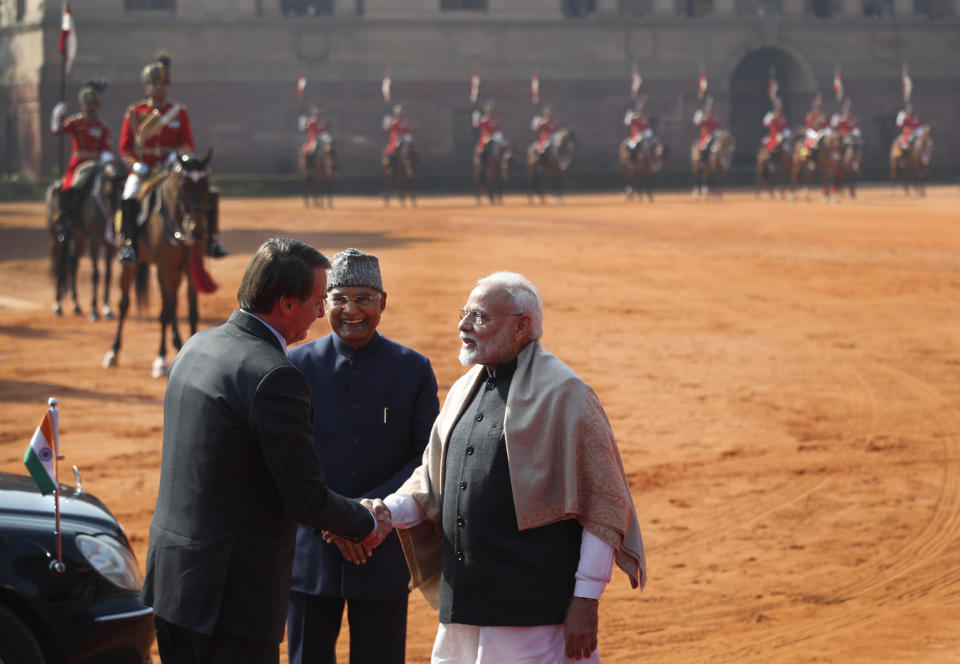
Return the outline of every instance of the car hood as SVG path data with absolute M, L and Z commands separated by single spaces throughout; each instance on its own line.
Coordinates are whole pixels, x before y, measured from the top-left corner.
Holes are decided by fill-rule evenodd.
M 0 521 L 32 522 L 51 525 L 55 517 L 54 494 L 43 496 L 30 476 L 0 472 Z M 61 526 L 63 530 L 107 532 L 114 534 L 118 532 L 123 533 L 122 528 L 106 506 L 93 496 L 61 484 L 60 489 L 60 502 Z

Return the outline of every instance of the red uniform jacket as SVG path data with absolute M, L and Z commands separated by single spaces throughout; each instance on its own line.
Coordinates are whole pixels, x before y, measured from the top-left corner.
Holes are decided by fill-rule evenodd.
M 772 151 L 778 147 L 782 141 L 782 132 L 788 128 L 788 123 L 782 114 L 771 114 L 764 117 L 764 124 L 768 130 L 768 136 L 764 146 L 768 152 Z
M 904 113 L 898 116 L 897 121 L 897 125 L 902 129 L 901 138 L 901 146 L 906 147 L 909 143 L 911 134 L 917 129 L 922 126 L 920 119 L 915 115 L 911 113 Z
M 325 119 L 310 119 L 303 128 L 307 135 L 307 139 L 302 150 L 304 154 L 312 152 L 316 149 L 316 144 L 319 136 L 328 131 Z
M 497 119 L 489 117 L 481 117 L 478 121 L 475 126 L 481 130 L 476 147 L 478 151 L 482 150 L 486 144 L 492 137 L 495 133 L 500 131 L 501 127 Z
M 70 135 L 72 140 L 72 154 L 62 179 L 61 188 L 65 190 L 73 187 L 75 171 L 80 164 L 86 161 L 97 159 L 101 152 L 112 152 L 110 141 L 110 133 L 108 127 L 98 120 L 92 120 L 82 113 L 78 113 L 67 118 L 63 123 L 59 131 L 53 131 L 55 135 Z
M 694 124 L 700 129 L 700 137 L 698 143 L 698 149 L 702 151 L 705 149 L 713 133 L 722 128 L 722 124 L 712 115 L 703 114 Z
M 629 139 L 634 140 L 639 139 L 644 131 L 651 128 L 649 120 L 643 115 L 632 111 L 629 123 L 630 131 Z
M 838 132 L 841 137 L 845 137 L 851 134 L 855 130 L 860 128 L 859 124 L 853 116 L 847 117 L 839 116 L 834 126 L 834 127 Z
M 805 124 L 806 128 L 815 130 L 816 131 L 820 131 L 828 126 L 828 120 L 825 114 L 816 112 L 811 110 L 805 115 Z
M 386 154 L 393 154 L 401 137 L 411 133 L 411 128 L 406 119 L 393 119 L 387 125 L 385 129 L 389 134 L 388 144 L 385 150 Z
M 536 149 L 541 152 L 545 150 L 552 134 L 560 130 L 560 126 L 555 120 L 541 120 L 534 129 L 539 132 L 539 138 L 536 145 Z
M 121 132 L 119 149 L 121 157 L 130 165 L 138 161 L 142 162 L 152 169 L 157 165 L 163 163 L 172 151 L 194 152 L 194 142 L 188 114 L 184 106 L 175 102 L 167 102 L 158 108 L 153 107 L 147 99 L 128 106 L 125 112 Z

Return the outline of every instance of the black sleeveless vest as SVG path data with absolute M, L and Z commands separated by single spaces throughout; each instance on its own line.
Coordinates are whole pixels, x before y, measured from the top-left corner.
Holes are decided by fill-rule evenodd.
M 577 520 L 567 520 L 520 532 L 517 527 L 503 428 L 506 400 L 516 363 L 516 359 L 501 366 L 478 387 L 465 411 L 454 427 L 447 449 L 442 514 L 443 535 L 439 622 L 487 626 L 527 626 L 561 624 L 573 593 L 582 529 Z

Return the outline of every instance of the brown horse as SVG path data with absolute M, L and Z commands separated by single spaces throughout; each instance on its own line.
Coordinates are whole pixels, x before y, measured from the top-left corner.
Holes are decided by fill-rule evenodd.
M 891 194 L 895 193 L 895 186 L 898 179 L 902 181 L 905 193 L 909 195 L 909 185 L 913 182 L 915 196 L 925 196 L 925 190 L 924 181 L 931 162 L 933 146 L 932 132 L 929 125 L 924 125 L 917 130 L 917 136 L 910 147 L 903 149 L 900 145 L 901 140 L 899 136 L 893 142 L 890 152 Z
M 408 196 L 412 206 L 416 207 L 415 185 L 419 163 L 419 153 L 412 141 L 400 141 L 394 151 L 393 155 L 383 155 L 382 164 L 384 176 L 384 206 L 389 206 L 390 189 L 395 189 L 401 207 L 405 206 L 405 200 Z
M 804 137 L 799 138 L 795 147 L 794 152 L 791 181 L 792 187 L 791 198 L 795 200 L 795 190 L 798 185 L 803 185 L 805 199 L 810 201 L 809 185 L 811 177 L 814 171 L 819 171 L 821 179 L 823 202 L 829 202 L 830 189 L 833 188 L 834 202 L 839 202 L 839 180 L 842 176 L 841 168 L 842 154 L 842 144 L 836 131 L 822 136 L 818 147 L 811 149 L 803 145 Z
M 792 156 L 792 145 L 785 139 L 771 152 L 763 144 L 758 149 L 755 188 L 755 194 L 758 199 L 763 188 L 768 189 L 770 198 L 774 198 L 776 185 L 779 180 L 780 196 L 781 200 L 786 198 L 786 190 L 791 180 Z
M 728 130 L 720 129 L 712 139 L 706 153 L 706 158 L 702 156 L 697 144 L 693 145 L 691 151 L 691 163 L 694 180 L 693 197 L 698 198 L 709 193 L 719 198 L 722 194 L 726 172 L 730 167 L 736 146 L 734 137 Z
M 864 149 L 862 139 L 860 135 L 849 134 L 840 138 L 841 158 L 839 168 L 839 178 L 838 183 L 841 188 L 846 184 L 851 198 L 856 198 L 856 184 L 862 172 Z
M 473 155 L 473 170 L 476 192 L 477 204 L 481 203 L 484 193 L 488 196 L 491 205 L 498 204 L 503 204 L 503 186 L 509 175 L 509 171 L 515 155 L 507 142 L 490 140 L 481 152 L 474 150 Z
M 641 203 L 645 192 L 649 200 L 653 202 L 653 188 L 655 176 L 666 164 L 668 157 L 668 151 L 665 145 L 655 136 L 645 138 L 634 150 L 630 148 L 629 139 L 625 139 L 620 143 L 618 155 L 624 182 L 624 195 L 628 200 L 633 198 L 634 193 L 638 193 Z
M 56 285 L 56 292 L 53 310 L 56 315 L 62 315 L 61 299 L 68 287 L 74 304 L 73 314 L 82 314 L 77 292 L 77 273 L 80 256 L 88 249 L 92 267 L 92 293 L 89 320 L 96 321 L 100 315 L 111 319 L 114 315 L 109 303 L 113 249 L 112 220 L 118 206 L 119 196 L 126 170 L 121 160 L 114 160 L 101 165 L 90 162 L 79 167 L 76 174 L 79 218 L 70 219 L 60 213 L 59 180 L 49 186 L 45 195 L 48 227 L 53 243 L 51 257 L 51 265 Z M 102 307 L 98 309 L 101 260 L 104 268 Z
M 336 159 L 336 153 L 332 141 L 317 139 L 313 149 L 307 152 L 301 152 L 300 165 L 303 176 L 304 206 L 309 207 L 311 199 L 314 207 L 324 208 L 324 198 L 326 198 L 326 207 L 331 210 L 333 206 L 333 181 L 335 173 Z
M 545 175 L 552 175 L 554 182 L 554 194 L 553 201 L 557 203 L 561 202 L 565 181 L 566 174 L 571 164 L 576 145 L 573 129 L 561 129 L 552 136 L 548 149 L 542 154 L 536 150 L 536 142 L 532 143 L 527 150 L 528 178 L 529 185 L 528 194 L 528 200 L 532 203 L 534 194 L 539 196 L 541 203 L 545 203 L 543 182 Z
M 203 267 L 203 258 L 208 236 L 208 217 L 213 204 L 207 167 L 212 154 L 210 150 L 203 159 L 187 154 L 181 155 L 169 173 L 158 174 L 159 185 L 144 200 L 150 201 L 147 219 L 139 232 L 137 266 L 123 266 L 120 278 L 121 295 L 117 330 L 111 350 L 104 356 L 103 367 L 116 366 L 121 343 L 123 326 L 130 303 L 129 289 L 135 278 L 138 304 L 146 301 L 149 264 L 155 264 L 162 297 L 160 346 L 153 364 L 153 377 L 166 375 L 166 328 L 170 326 L 173 344 L 178 351 L 182 346 L 177 323 L 177 295 L 182 277 L 187 277 L 190 331 L 192 335 L 198 329 L 197 292 L 212 293 L 217 287 Z

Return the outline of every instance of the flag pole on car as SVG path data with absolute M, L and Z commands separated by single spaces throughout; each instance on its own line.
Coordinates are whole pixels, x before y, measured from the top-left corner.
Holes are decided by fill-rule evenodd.
M 52 397 L 48 399 L 48 408 L 34 434 L 23 458 L 27 470 L 43 495 L 54 494 L 57 553 L 57 559 L 49 564 L 52 573 L 61 574 L 65 569 L 63 562 L 59 494 L 59 470 L 58 461 L 64 459 L 59 453 L 59 433 L 57 399 Z

